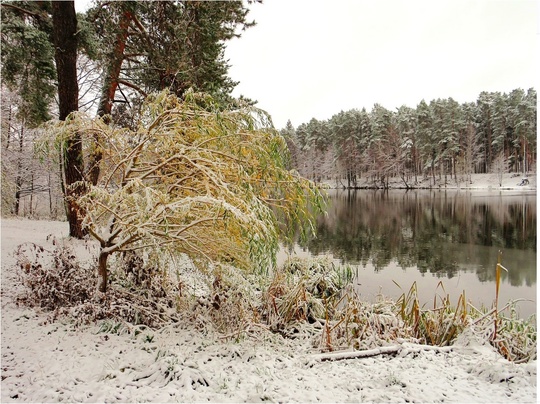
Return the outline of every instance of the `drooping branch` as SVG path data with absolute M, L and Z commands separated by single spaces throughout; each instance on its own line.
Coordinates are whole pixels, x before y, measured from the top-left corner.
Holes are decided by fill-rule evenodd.
M 48 17 L 44 14 L 32 12 L 31 11 L 17 6 L 11 3 L 2 2 L 0 5 L 1 5 L 1 7 L 14 10 L 20 13 L 25 14 L 38 19 L 45 19 Z
M 256 110 L 211 112 L 201 107 L 193 94 L 183 101 L 164 92 L 153 96 L 143 107 L 140 120 L 145 123 L 135 129 L 104 128 L 102 120 L 90 126 L 96 132 L 101 131 L 102 149 L 108 153 L 104 160 L 107 171 L 82 201 L 88 211 L 86 225 L 92 229 L 91 233 L 102 245 L 100 265 L 100 290 L 105 291 L 107 280 L 107 257 L 115 252 L 153 249 L 178 254 L 186 254 L 200 265 L 212 262 L 227 262 L 243 269 L 268 268 L 277 248 L 279 229 L 278 222 L 267 200 L 272 195 L 274 187 L 283 200 L 290 198 L 290 203 L 282 202 L 278 208 L 285 211 L 283 216 L 295 221 L 308 212 L 308 201 L 319 197 L 310 183 L 289 172 L 283 165 L 282 153 L 276 151 L 285 144 L 274 130 L 258 128 L 252 118 Z

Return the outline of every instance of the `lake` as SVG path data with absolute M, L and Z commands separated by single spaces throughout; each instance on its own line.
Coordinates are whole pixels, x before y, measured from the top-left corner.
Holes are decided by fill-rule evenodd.
M 503 272 L 499 298 L 499 309 L 510 300 L 528 299 L 517 304 L 519 315 L 525 318 L 536 313 L 536 193 L 525 193 L 517 191 L 401 190 L 372 191 L 359 190 L 355 191 L 330 191 L 330 204 L 326 215 L 317 219 L 317 237 L 292 248 L 291 252 L 303 256 L 327 255 L 343 264 L 348 264 L 356 271 L 355 288 L 362 298 L 373 301 L 380 292 L 385 296 L 396 299 L 416 282 L 422 304 L 432 308 L 435 295 L 448 296 L 453 305 L 457 304 L 458 297 L 464 291 L 468 301 L 477 307 L 492 306 L 495 298 L 495 274 L 498 252 L 502 250 L 502 265 L 510 271 Z M 441 281 L 445 291 L 439 285 Z

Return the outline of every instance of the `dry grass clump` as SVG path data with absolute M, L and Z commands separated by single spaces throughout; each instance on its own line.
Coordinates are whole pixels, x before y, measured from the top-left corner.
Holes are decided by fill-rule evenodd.
M 524 319 L 520 318 L 515 308 L 515 302 L 511 302 L 499 310 L 495 302 L 495 307 L 488 309 L 477 309 L 466 301 L 465 291 L 459 296 L 456 306 L 452 305 L 441 281 L 438 286 L 444 294 L 435 296 L 433 308 L 420 307 L 416 283 L 413 284 L 407 293 L 403 293 L 396 303 L 397 313 L 404 323 L 410 330 L 413 337 L 423 344 L 438 346 L 451 345 L 462 332 L 469 328 L 480 341 L 490 344 L 497 349 L 499 353 L 507 359 L 514 362 L 528 362 L 537 358 L 537 352 L 536 348 L 537 334 L 534 318 Z M 499 285 L 497 285 L 496 294 L 498 302 Z
M 382 346 L 400 340 L 415 342 L 410 329 L 395 312 L 395 303 L 380 295 L 375 303 L 362 301 L 354 291 L 347 290 L 343 295 L 336 308 L 334 317 L 325 319 L 319 346 L 326 351 L 331 351 L 351 347 L 358 350 L 369 349 Z
M 507 359 L 516 362 L 524 362 L 536 359 L 536 329 L 534 319 L 520 319 L 512 303 L 501 309 L 476 310 L 467 302 L 465 292 L 460 295 L 454 306 L 441 281 L 437 286 L 432 307 L 421 306 L 416 282 L 396 301 L 387 300 L 381 295 L 375 303 L 361 301 L 350 285 L 352 274 L 350 268 L 337 266 L 332 262 L 323 258 L 304 260 L 296 259 L 286 262 L 284 266 L 275 272 L 263 295 L 262 310 L 264 319 L 273 331 L 277 331 L 286 336 L 295 335 L 289 330 L 297 328 L 299 324 L 309 322 L 317 333 L 314 345 L 325 352 L 352 347 L 356 349 L 370 349 L 399 341 L 405 341 L 436 346 L 450 346 L 464 330 L 473 328 L 477 337 L 493 346 Z M 495 292 L 498 299 L 499 284 Z
M 222 334 L 224 338 L 229 337 L 237 339 L 252 329 L 255 325 L 259 325 L 261 319 L 259 306 L 260 296 L 260 288 L 256 285 L 259 283 L 256 276 L 237 269 L 229 265 L 221 264 L 212 266 L 206 278 L 208 292 L 193 300 L 187 295 L 183 301 L 183 310 L 190 312 L 192 319 L 199 323 L 199 328 L 205 328 L 211 325 L 213 329 Z
M 403 293 L 396 303 L 397 313 L 407 327 L 411 328 L 412 335 L 424 344 L 440 346 L 450 345 L 469 323 L 469 318 L 465 295 L 465 291 L 461 294 L 455 307 L 451 304 L 449 296 L 445 291 L 442 282 L 439 282 L 437 288 L 442 290 L 442 295 L 435 295 L 432 309 L 426 309 L 420 307 L 416 282 L 414 282 L 407 293 Z
M 510 309 L 510 317 L 500 316 L 499 322 L 498 336 L 492 342 L 497 348 L 508 360 L 519 363 L 526 362 L 537 359 L 537 331 L 533 321 L 519 318 L 515 309 Z
M 353 272 L 350 267 L 337 265 L 327 258 L 318 257 L 309 259 L 291 259 L 275 272 L 263 295 L 263 317 L 271 329 L 289 337 L 296 335 L 296 331 L 306 323 L 310 324 L 315 333 L 312 337 L 314 346 L 324 351 L 331 351 L 351 347 L 358 349 L 365 349 L 377 347 L 399 339 L 414 340 L 409 329 L 394 311 L 394 303 L 381 297 L 377 303 L 362 302 L 352 288 Z
M 302 321 L 308 321 L 312 323 L 320 319 L 334 316 L 336 304 L 341 298 L 341 293 L 345 287 L 352 279 L 352 270 L 348 267 L 336 267 L 332 261 L 324 258 L 317 258 L 306 260 L 295 258 L 289 260 L 280 268 L 275 271 L 269 284 L 266 288 L 263 298 L 263 317 L 273 329 L 281 329 L 293 322 Z
M 516 302 L 510 302 L 501 309 L 497 309 L 493 308 L 489 310 L 485 308 L 479 309 L 472 306 L 471 321 L 470 329 L 476 334 L 479 339 L 487 341 L 498 350 L 499 353 L 509 360 L 517 363 L 528 362 L 537 359 L 537 331 L 534 316 L 527 319 L 520 318 L 516 309 Z
M 263 295 L 263 318 L 273 331 L 277 331 L 286 336 L 294 336 L 296 331 L 302 324 L 309 323 L 315 332 L 312 345 L 324 351 L 330 351 L 351 347 L 358 349 L 374 348 L 396 340 L 397 338 L 412 340 L 412 334 L 401 318 L 395 312 L 393 303 L 381 297 L 377 303 L 362 302 L 352 288 L 353 272 L 350 267 L 337 265 L 328 258 L 318 257 L 307 259 L 294 258 L 287 261 L 282 267 L 275 271 Z

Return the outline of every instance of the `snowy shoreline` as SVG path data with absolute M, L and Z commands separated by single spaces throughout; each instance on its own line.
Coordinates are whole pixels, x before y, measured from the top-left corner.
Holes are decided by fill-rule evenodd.
M 67 237 L 68 223 L 19 219 L 2 219 L 2 277 L 1 292 L 2 314 L 2 361 L 1 402 L 313 402 L 485 402 L 532 403 L 537 401 L 536 362 L 516 364 L 503 359 L 489 344 L 481 341 L 472 329 L 461 335 L 450 351 L 407 349 L 397 354 L 323 362 L 316 359 L 319 352 L 307 331 L 301 328 L 296 338 L 285 338 L 260 326 L 234 338 L 225 338 L 201 318 L 170 325 L 158 330 L 103 322 L 77 327 L 65 320 L 50 322 L 45 311 L 16 306 L 14 295 L 19 289 L 13 251 L 22 242 L 33 242 L 51 249 L 52 245 L 51 233 L 58 239 Z M 75 244 L 78 253 L 88 255 L 88 246 Z
M 388 180 L 388 188 L 384 188 L 382 184 L 377 184 L 365 177 L 360 178 L 357 182 L 356 186 L 349 188 L 345 179 L 335 180 L 325 180 L 318 184 L 328 189 L 361 190 L 396 189 L 407 190 L 452 190 L 475 191 L 481 190 L 488 191 L 518 191 L 524 193 L 536 193 L 537 188 L 536 179 L 536 173 L 530 173 L 526 176 L 514 173 L 505 173 L 500 181 L 498 174 L 473 174 L 469 183 L 463 179 L 458 182 L 451 180 L 444 181 L 437 178 L 434 184 L 430 178 L 421 179 L 415 185 L 412 180 L 408 182 L 408 188 L 400 178 L 395 177 Z M 526 185 L 520 185 L 524 179 L 528 180 Z

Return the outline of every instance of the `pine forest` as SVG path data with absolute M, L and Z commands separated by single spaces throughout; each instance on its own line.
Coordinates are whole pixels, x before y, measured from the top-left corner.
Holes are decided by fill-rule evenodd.
M 451 98 L 433 100 L 428 103 L 423 100 L 414 108 L 403 106 L 392 111 L 376 103 L 369 113 L 365 108 L 338 112 L 327 120 L 313 119 L 294 128 L 290 121 L 281 132 L 287 139 L 292 156 L 292 165 L 304 176 L 316 182 L 326 182 L 336 187 L 357 188 L 361 182 L 372 188 L 387 188 L 391 178 L 398 179 L 402 188 L 429 187 L 436 185 L 470 181 L 470 175 L 477 173 L 520 173 L 524 175 L 535 170 L 536 158 L 536 116 L 537 92 L 532 88 L 526 91 L 517 88 L 509 93 L 493 92 L 481 92 L 476 102 L 460 103 Z

